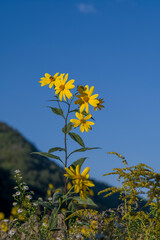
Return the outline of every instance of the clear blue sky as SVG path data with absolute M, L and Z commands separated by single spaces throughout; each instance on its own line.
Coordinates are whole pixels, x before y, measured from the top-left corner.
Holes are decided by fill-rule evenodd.
M 90 173 L 93 178 L 116 185 L 115 178 L 102 177 L 102 174 L 109 172 L 114 167 L 122 166 L 120 160 L 107 155 L 107 151 L 115 151 L 125 156 L 131 166 L 143 162 L 153 167 L 157 172 L 160 168 L 159 150 L 160 146 L 160 0 L 154 0 L 88 0 L 83 1 L 75 0 L 66 1 L 62 0 L 0 0 L 0 27 L 1 31 L 0 44 L 0 64 L 1 74 L 0 97 L 0 119 L 19 131 L 42 151 L 46 151 L 51 147 L 63 145 L 62 135 L 58 130 L 63 123 L 48 109 L 43 106 L 49 105 L 45 100 L 52 99 L 53 93 L 47 86 L 42 88 L 38 82 L 40 78 L 47 72 L 52 75 L 57 72 L 69 72 L 69 78 L 75 79 L 75 84 L 86 84 L 95 86 L 95 90 L 105 101 L 105 109 L 94 114 L 96 123 L 91 132 L 81 134 L 87 146 L 99 146 L 103 149 L 88 152 L 85 166 L 90 166 Z M 87 155 L 75 155 L 75 159 Z

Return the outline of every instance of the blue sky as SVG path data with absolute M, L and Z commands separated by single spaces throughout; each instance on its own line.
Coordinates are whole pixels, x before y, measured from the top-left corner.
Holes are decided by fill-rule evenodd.
M 0 46 L 1 85 L 0 90 L 0 119 L 19 131 L 42 151 L 46 151 L 50 148 L 56 146 L 63 146 L 63 139 L 59 129 L 64 123 L 44 106 L 48 105 L 47 99 L 53 99 L 53 91 L 46 86 L 42 88 L 38 82 L 41 77 L 47 72 L 53 75 L 57 72 L 69 73 L 69 79 L 75 79 L 75 84 L 95 86 L 95 90 L 105 101 L 105 110 L 94 112 L 96 122 L 91 132 L 81 134 L 87 146 L 98 146 L 102 149 L 75 156 L 74 160 L 84 156 L 89 156 L 84 166 L 91 166 L 90 175 L 98 180 L 117 185 L 115 178 L 101 176 L 111 171 L 113 167 L 121 167 L 122 165 L 119 159 L 107 155 L 107 151 L 115 151 L 125 156 L 130 166 L 143 162 L 153 167 L 157 172 L 160 168 L 159 159 L 160 133 L 160 67 L 160 0 L 103 0 L 87 1 L 72 0 L 68 1 L 60 0 L 20 0 L 0 0 L 0 27 L 1 31 Z M 78 146 L 68 139 L 73 148 Z

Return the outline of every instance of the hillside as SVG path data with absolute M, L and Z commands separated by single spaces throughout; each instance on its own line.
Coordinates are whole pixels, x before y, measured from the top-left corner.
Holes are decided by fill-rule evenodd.
M 20 169 L 24 180 L 36 194 L 38 196 L 45 196 L 47 188 L 49 183 L 53 184 L 55 188 L 62 187 L 64 186 L 64 179 L 63 175 L 65 171 L 54 162 L 45 157 L 38 155 L 31 155 L 31 153 L 39 151 L 35 146 L 28 141 L 16 130 L 10 127 L 6 124 L 0 121 L 0 211 L 4 211 L 7 213 L 10 209 L 12 200 L 11 198 L 13 191 L 13 186 L 15 186 L 14 180 L 13 176 L 16 169 Z M 109 198 L 105 199 L 101 196 L 97 196 L 98 191 L 110 186 L 107 185 L 94 180 L 95 184 L 94 193 L 95 193 L 94 200 L 99 206 L 101 209 L 106 208 L 115 207 L 121 202 L 118 200 L 118 196 L 112 196 Z

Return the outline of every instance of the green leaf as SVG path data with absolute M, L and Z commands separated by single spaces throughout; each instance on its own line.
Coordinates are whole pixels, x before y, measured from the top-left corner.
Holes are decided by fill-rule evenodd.
M 74 109 L 70 111 L 69 112 L 69 113 L 74 112 L 79 112 L 79 109 L 77 108 L 75 109 Z
M 82 139 L 78 134 L 71 132 L 69 132 L 69 136 L 75 141 L 81 145 L 81 146 L 85 148 L 85 145 Z
M 83 205 L 84 204 L 95 207 L 99 207 L 93 202 L 93 200 L 87 197 L 86 199 L 82 199 L 79 197 L 75 196 L 74 198 L 73 196 L 73 200 L 77 201 L 79 203 L 77 204 Z
M 30 154 L 35 154 L 39 155 L 50 158 L 55 159 L 56 159 L 62 162 L 63 164 L 64 166 L 64 164 L 60 157 L 49 153 L 41 152 L 33 152 Z
M 58 219 L 57 208 L 54 208 L 52 211 L 49 221 L 49 228 L 55 228 L 57 225 Z
M 54 107 L 50 107 L 53 113 L 55 113 L 55 114 L 63 116 L 63 110 L 59 108 L 54 108 L 56 107 L 52 108 Z
M 62 132 L 65 133 L 69 133 L 72 129 L 73 124 L 70 122 L 66 125 L 66 130 L 64 125 L 63 129 L 62 127 Z
M 81 158 L 75 161 L 70 165 L 75 168 L 76 168 L 77 165 L 80 165 L 80 168 L 84 162 L 87 158 L 88 157 L 83 157 L 85 158 Z
M 51 153 L 57 151 L 65 151 L 65 149 L 60 147 L 55 147 L 50 149 L 49 148 L 48 153 Z
M 85 148 L 81 148 L 74 151 L 69 154 L 68 157 L 72 154 L 76 152 L 84 152 L 88 150 L 99 149 L 101 149 L 99 147 L 95 147 L 91 148 L 83 147 Z

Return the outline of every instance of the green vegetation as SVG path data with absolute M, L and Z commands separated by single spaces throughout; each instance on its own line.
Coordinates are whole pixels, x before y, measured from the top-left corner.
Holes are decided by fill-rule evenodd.
M 24 180 L 27 183 L 31 190 L 35 191 L 37 197 L 45 197 L 48 188 L 48 184 L 51 183 L 53 184 L 55 188 L 59 188 L 64 187 L 64 170 L 60 167 L 54 162 L 45 157 L 38 155 L 32 155 L 31 152 L 38 152 L 35 146 L 28 141 L 17 131 L 10 127 L 6 124 L 0 121 L 0 212 L 4 212 L 6 216 L 9 216 L 12 205 L 13 197 L 12 199 L 13 189 L 15 185 L 14 177 L 13 177 L 15 169 L 20 169 Z M 94 180 L 95 186 L 93 189 L 94 193 L 93 200 L 102 210 L 118 206 L 121 202 L 118 198 L 119 194 L 118 194 L 109 198 L 104 199 L 102 195 L 97 197 L 98 192 L 109 186 L 108 185 Z

